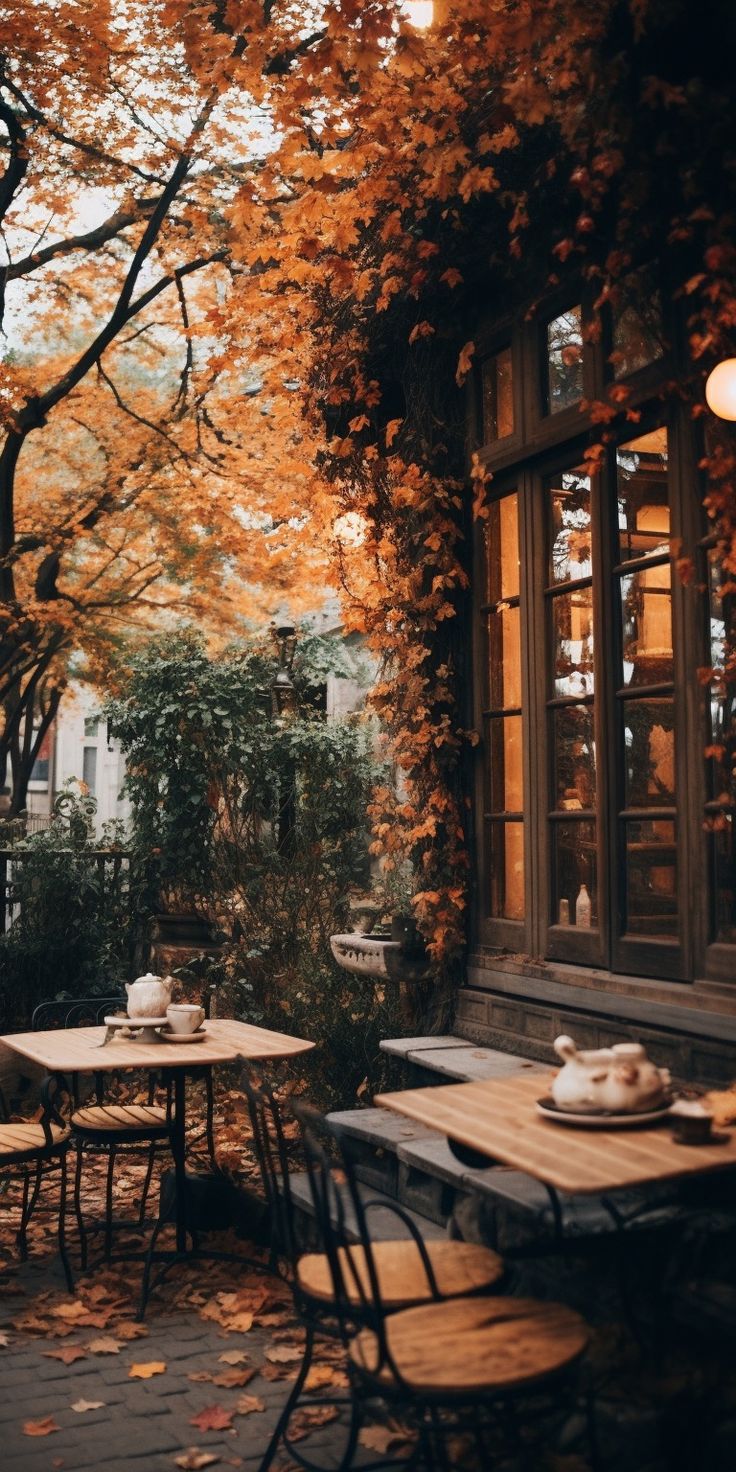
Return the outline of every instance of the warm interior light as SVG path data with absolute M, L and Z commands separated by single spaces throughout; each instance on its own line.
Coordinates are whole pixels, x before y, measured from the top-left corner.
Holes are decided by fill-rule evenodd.
M 705 395 L 709 408 L 719 418 L 730 421 L 736 421 L 736 358 L 732 357 L 724 360 L 713 369 L 706 382 Z
M 432 26 L 434 5 L 432 0 L 403 0 L 402 7 L 410 24 L 417 29 L 425 29 Z

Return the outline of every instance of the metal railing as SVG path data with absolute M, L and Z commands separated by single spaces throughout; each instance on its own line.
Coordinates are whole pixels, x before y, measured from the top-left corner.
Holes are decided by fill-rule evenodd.
M 81 874 L 91 866 L 95 872 L 100 894 L 102 896 L 116 890 L 125 894 L 129 878 L 129 858 L 123 851 L 110 849 L 85 850 L 69 849 L 55 849 L 49 858 L 55 860 L 66 854 L 71 864 L 78 862 Z M 0 934 L 4 934 L 19 918 L 21 911 L 19 869 L 31 856 L 21 848 L 3 845 L 0 849 Z M 38 865 L 38 854 L 33 854 L 33 863 Z

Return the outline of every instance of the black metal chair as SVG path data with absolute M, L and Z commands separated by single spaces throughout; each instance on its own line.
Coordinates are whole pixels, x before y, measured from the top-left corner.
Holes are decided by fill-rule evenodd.
M 58 1108 L 59 1086 L 55 1080 L 46 1078 L 42 1087 L 40 1119 L 14 1122 L 9 1119 L 5 1098 L 0 1090 L 0 1179 L 7 1181 L 21 1180 L 22 1184 L 20 1225 L 16 1237 L 21 1260 L 26 1261 L 28 1253 L 27 1230 L 39 1199 L 44 1176 L 57 1167 L 60 1172 L 58 1222 L 58 1245 L 68 1289 L 72 1293 L 74 1284 L 65 1241 L 66 1188 L 67 1184 L 66 1159 L 71 1137 L 70 1127 Z
M 334 1310 L 343 1332 L 349 1336 L 348 1364 L 356 1405 L 356 1423 L 377 1399 L 413 1428 L 417 1441 L 410 1461 L 448 1472 L 453 1460 L 447 1442 L 458 1435 L 469 1439 L 482 1472 L 509 1454 L 530 1468 L 539 1466 L 539 1445 L 529 1445 L 530 1427 L 547 1427 L 554 1414 L 568 1415 L 579 1390 L 579 1371 L 589 1335 L 580 1315 L 562 1304 L 497 1296 L 431 1297 L 431 1301 L 400 1308 L 384 1294 L 381 1260 L 386 1244 L 372 1242 L 369 1226 L 370 1202 L 364 1202 L 350 1157 L 321 1116 L 296 1106 L 301 1127 L 313 1206 L 331 1275 Z M 591 1398 L 586 1394 L 590 1448 L 594 1464 L 596 1451 Z
M 303 1466 L 312 1465 L 288 1439 L 288 1426 L 311 1368 L 316 1335 L 336 1336 L 346 1348 L 357 1331 L 372 1321 L 366 1314 L 366 1274 L 370 1267 L 362 1242 L 344 1242 L 338 1254 L 339 1293 L 328 1252 L 305 1252 L 300 1243 L 291 1188 L 289 1152 L 282 1114 L 272 1089 L 267 1084 L 255 1085 L 247 1070 L 242 1081 L 248 1100 L 255 1154 L 272 1221 L 272 1262 L 281 1264 L 292 1285 L 295 1307 L 307 1333 L 302 1364 L 258 1470 L 267 1472 L 281 1441 Z M 490 1293 L 503 1276 L 503 1261 L 488 1248 L 449 1241 L 424 1242 L 409 1215 L 397 1204 L 392 1208 L 409 1237 L 375 1245 L 371 1259 L 379 1275 L 383 1299 L 389 1312 L 432 1302 L 440 1303 L 456 1295 Z M 351 1422 L 341 1468 L 348 1468 L 353 1458 L 359 1424 L 350 1397 Z M 330 1394 L 329 1404 L 339 1404 L 343 1398 Z M 386 1202 L 374 1203 L 386 1210 Z

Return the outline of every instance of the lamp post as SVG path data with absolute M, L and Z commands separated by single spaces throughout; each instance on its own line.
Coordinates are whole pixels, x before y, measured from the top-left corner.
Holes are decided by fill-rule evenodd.
M 296 628 L 290 623 L 283 621 L 273 627 L 272 631 L 278 647 L 279 665 L 270 687 L 272 722 L 277 727 L 283 727 L 286 719 L 295 710 L 295 689 L 291 675 L 297 640 Z M 278 852 L 287 852 L 292 844 L 295 825 L 295 775 L 293 764 L 289 763 L 284 792 L 279 788 L 276 793 L 278 810 L 276 830 Z

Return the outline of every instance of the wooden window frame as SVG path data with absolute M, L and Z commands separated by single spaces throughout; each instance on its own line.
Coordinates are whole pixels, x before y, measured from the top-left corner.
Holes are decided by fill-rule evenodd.
M 474 786 L 477 874 L 472 940 L 482 946 L 562 962 L 603 968 L 617 974 L 691 981 L 699 977 L 731 981 L 736 974 L 736 945 L 713 939 L 711 891 L 712 841 L 703 827 L 708 793 L 705 757 L 707 693 L 696 678 L 698 668 L 708 664 L 708 611 L 699 576 L 684 584 L 674 564 L 676 552 L 703 558 L 704 518 L 698 493 L 697 449 L 690 419 L 680 405 L 662 406 L 661 385 L 674 373 L 674 351 L 622 378 L 632 392 L 627 406 L 640 410 L 639 423 L 624 417 L 610 427 L 616 432 L 591 495 L 596 680 L 594 693 L 598 856 L 598 927 L 589 931 L 555 924 L 551 912 L 551 836 L 549 832 L 553 753 L 549 727 L 547 677 L 550 656 L 544 592 L 547 584 L 544 478 L 580 463 L 593 426 L 579 405 L 551 415 L 544 413 L 546 326 L 559 312 L 581 301 L 585 326 L 591 311 L 591 296 L 573 282 L 549 297 L 533 321 L 523 312 L 478 335 L 479 360 L 510 343 L 512 350 L 515 434 L 486 447 L 480 443 L 480 373 L 476 375 L 475 408 L 471 415 L 472 450 L 493 475 L 489 499 L 497 500 L 515 490 L 518 495 L 521 668 L 523 736 L 525 920 L 514 921 L 490 916 L 490 828 L 485 786 L 487 766 L 483 709 L 487 633 L 481 633 L 486 571 L 483 535 L 477 535 L 474 556 L 474 723 L 483 736 L 477 754 Z M 599 678 L 604 661 L 612 671 L 619 662 L 621 632 L 618 608 L 614 608 L 615 488 L 615 447 L 660 425 L 667 427 L 671 557 L 671 596 L 674 661 L 675 781 L 677 809 L 677 890 L 681 896 L 678 938 L 618 934 L 626 854 L 621 825 L 623 770 L 621 700 L 614 691 L 612 678 Z M 605 319 L 599 342 L 587 341 L 584 362 L 585 397 L 598 397 L 605 383 L 614 381 L 613 366 L 607 360 L 612 335 Z M 532 735 L 545 728 L 544 761 L 539 764 Z M 671 324 L 670 339 L 677 342 L 676 324 Z M 601 647 L 601 630 L 606 630 L 605 652 Z

